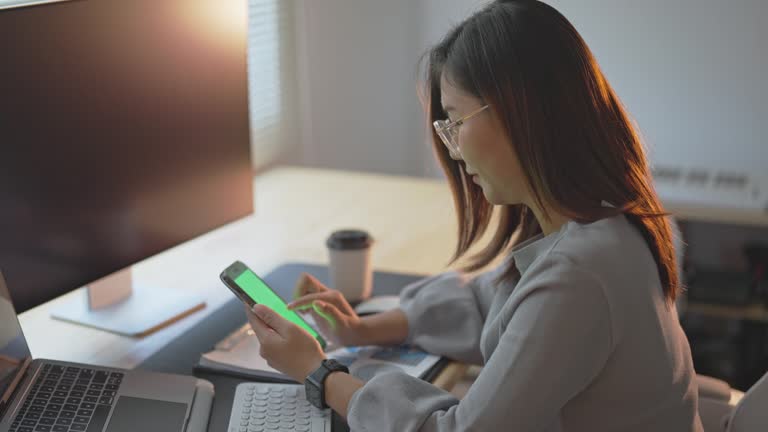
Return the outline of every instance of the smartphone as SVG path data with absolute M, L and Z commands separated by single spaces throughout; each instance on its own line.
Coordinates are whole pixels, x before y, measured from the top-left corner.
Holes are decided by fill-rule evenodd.
M 222 281 L 237 297 L 251 308 L 256 304 L 262 304 L 267 306 L 285 318 L 301 327 L 316 339 L 324 350 L 326 346 L 326 342 L 318 332 L 314 329 L 299 315 L 294 311 L 288 309 L 285 301 L 248 267 L 240 261 L 236 261 L 228 267 L 221 273 L 220 278 Z

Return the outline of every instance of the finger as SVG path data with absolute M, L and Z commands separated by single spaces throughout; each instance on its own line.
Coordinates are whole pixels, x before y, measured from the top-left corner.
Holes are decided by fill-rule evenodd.
M 312 319 L 320 333 L 327 336 L 331 336 L 335 332 L 335 328 L 332 328 L 328 320 L 318 314 L 314 307 L 310 307 L 306 312 Z
M 318 300 L 312 303 L 314 312 L 315 312 L 327 322 L 330 326 L 332 330 L 336 329 L 338 323 L 342 322 L 345 318 L 341 312 L 332 304 L 323 302 Z
M 294 289 L 293 298 L 296 299 L 308 294 L 314 293 L 322 291 L 322 286 L 316 278 L 307 273 L 302 273 L 297 281 Z
M 288 331 L 295 325 L 281 316 L 277 312 L 264 305 L 258 304 L 253 307 L 252 311 L 256 317 L 282 337 L 286 336 Z
M 308 305 L 311 307 L 311 303 L 317 300 L 321 300 L 329 303 L 335 301 L 334 295 L 335 295 L 333 291 L 326 291 L 317 293 L 304 295 L 304 296 L 300 298 L 295 300 L 287 305 L 288 309 L 293 309 L 297 308 L 301 306 Z
M 313 307 L 313 303 L 305 303 L 307 304 L 303 304 L 296 306 L 290 308 L 290 309 L 298 311 L 304 311 L 311 310 Z
M 250 308 L 246 308 L 246 311 L 250 325 L 262 345 L 264 341 L 269 340 L 277 336 L 276 332 L 264 322 L 263 322 L 259 316 L 254 313 Z
M 356 313 L 349 303 L 339 291 L 333 290 L 325 290 L 323 292 L 306 296 L 293 302 L 294 307 L 301 307 L 300 310 L 311 307 L 311 303 L 318 300 L 331 304 L 343 314 L 356 316 Z
M 310 287 L 308 287 L 309 283 L 307 279 L 307 273 L 302 273 L 298 279 L 295 285 L 292 298 L 295 299 L 299 298 L 309 292 Z

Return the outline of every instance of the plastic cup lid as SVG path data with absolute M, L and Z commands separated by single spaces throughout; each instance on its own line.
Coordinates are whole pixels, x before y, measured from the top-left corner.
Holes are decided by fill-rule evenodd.
M 371 246 L 373 242 L 372 237 L 364 230 L 346 229 L 344 230 L 339 230 L 332 233 L 327 240 L 326 244 L 328 248 L 336 250 L 346 250 L 365 249 Z

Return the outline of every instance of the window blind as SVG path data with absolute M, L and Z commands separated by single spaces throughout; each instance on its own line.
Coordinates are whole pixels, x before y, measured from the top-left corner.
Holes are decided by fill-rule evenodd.
M 294 0 L 249 0 L 248 53 L 249 103 L 253 162 L 256 169 L 265 166 L 279 158 L 282 150 L 289 145 L 298 126 L 295 98 L 296 79 L 293 34 L 293 18 Z

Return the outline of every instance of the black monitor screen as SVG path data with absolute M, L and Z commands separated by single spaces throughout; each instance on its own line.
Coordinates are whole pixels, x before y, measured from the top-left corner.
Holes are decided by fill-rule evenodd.
M 20 312 L 252 212 L 252 173 L 250 160 L 246 62 L 247 54 L 247 6 L 245 0 L 79 0 L 0 11 L 0 266 L 4 271 L 16 308 Z

